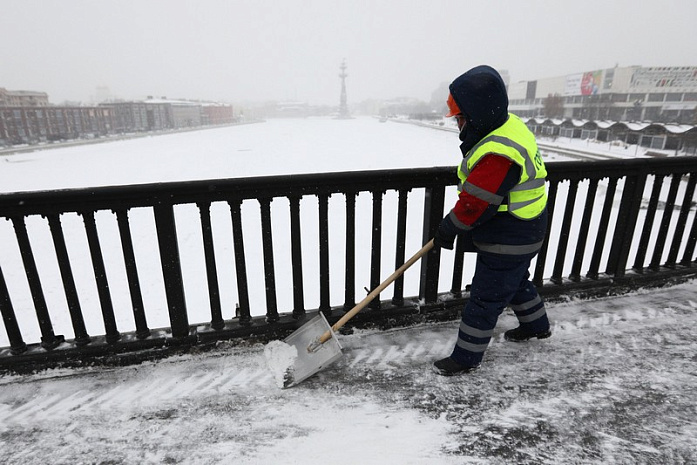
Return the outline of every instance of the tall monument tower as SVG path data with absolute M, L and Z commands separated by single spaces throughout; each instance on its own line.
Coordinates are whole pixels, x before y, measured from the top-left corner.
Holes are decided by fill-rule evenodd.
M 340 68 L 341 72 L 339 76 L 341 79 L 342 84 L 341 88 L 340 105 L 338 119 L 346 119 L 350 118 L 347 102 L 346 84 L 345 80 L 348 75 L 346 73 L 346 64 L 344 59 L 341 64 Z

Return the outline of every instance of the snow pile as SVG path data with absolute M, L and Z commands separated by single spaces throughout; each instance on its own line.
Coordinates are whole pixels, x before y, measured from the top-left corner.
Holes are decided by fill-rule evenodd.
M 279 388 L 287 387 L 293 382 L 293 376 L 294 366 L 298 356 L 297 348 L 282 341 L 272 341 L 264 347 L 264 354 L 267 365 L 272 372 L 276 383 Z

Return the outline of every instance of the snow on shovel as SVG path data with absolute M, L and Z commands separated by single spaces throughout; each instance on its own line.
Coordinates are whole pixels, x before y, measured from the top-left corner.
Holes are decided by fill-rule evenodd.
M 331 327 L 321 312 L 315 317 L 290 335 L 283 341 L 271 341 L 265 348 L 264 352 L 268 366 L 273 372 L 277 385 L 282 388 L 290 387 L 299 383 L 311 376 L 335 361 L 342 355 L 341 347 L 336 337 L 335 333 L 375 298 L 381 292 L 405 272 L 411 266 L 433 248 L 433 239 L 413 256 L 348 312 Z

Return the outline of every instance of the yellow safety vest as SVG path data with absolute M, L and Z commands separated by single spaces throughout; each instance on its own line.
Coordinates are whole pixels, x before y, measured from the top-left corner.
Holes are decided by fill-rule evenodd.
M 504 124 L 486 136 L 466 154 L 458 168 L 458 176 L 461 182 L 457 191 L 462 190 L 469 175 L 479 161 L 487 154 L 494 154 L 505 157 L 521 167 L 521 174 L 519 182 L 508 194 L 508 204 L 500 205 L 499 211 L 507 211 L 515 217 L 525 220 L 530 220 L 538 217 L 545 209 L 547 202 L 547 196 L 545 180 L 547 172 L 533 135 L 522 120 L 514 114 L 509 113 L 509 118 Z

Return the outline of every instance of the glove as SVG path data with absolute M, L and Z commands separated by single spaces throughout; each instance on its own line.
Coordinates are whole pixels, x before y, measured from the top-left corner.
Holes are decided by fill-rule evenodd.
M 434 246 L 438 248 L 444 248 L 450 250 L 454 249 L 454 242 L 456 237 L 460 231 L 455 225 L 447 214 L 442 220 L 434 237 Z

